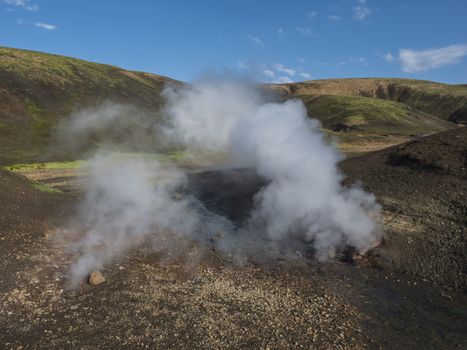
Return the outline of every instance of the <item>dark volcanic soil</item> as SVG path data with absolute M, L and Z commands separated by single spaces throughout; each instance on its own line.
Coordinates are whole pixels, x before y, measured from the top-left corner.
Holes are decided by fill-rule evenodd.
M 188 181 L 188 191 L 200 200 L 208 210 L 216 214 L 226 217 L 233 222 L 240 225 L 247 219 L 250 212 L 254 205 L 254 197 L 264 184 L 264 180 L 258 177 L 254 171 L 250 169 L 224 169 L 218 170 L 204 171 L 190 174 Z
M 67 210 L 72 198 L 57 194 L 46 193 L 35 190 L 29 181 L 19 175 L 0 170 L 0 253 L 2 260 L 0 275 L 0 292 L 3 293 L 15 287 L 16 280 L 15 271 L 27 266 L 29 262 L 34 249 L 39 249 L 48 244 L 44 239 L 45 233 L 56 225 Z
M 76 198 L 71 195 L 37 192 L 24 178 L 0 171 L 0 250 L 3 259 L 0 269 L 0 348 L 148 348 L 167 349 L 184 348 L 279 349 L 302 348 L 306 349 L 413 348 L 453 349 L 467 347 L 466 254 L 466 155 L 467 127 L 428 137 L 415 142 L 342 162 L 342 167 L 348 175 L 347 184 L 362 180 L 363 186 L 376 194 L 384 209 L 386 236 L 384 243 L 364 261 L 352 264 L 333 261 L 322 264 L 312 260 L 298 259 L 292 263 L 284 261 L 272 266 L 234 265 L 221 254 L 190 242 L 181 243 L 177 256 L 140 247 L 102 271 L 108 281 L 93 288 L 85 283 L 73 290 L 67 288 L 66 267 L 69 262 L 60 241 L 53 239 L 59 234 L 58 225 L 70 212 Z M 231 176 L 219 176 L 218 172 L 197 174 L 193 178 L 202 201 L 240 221 L 260 182 L 251 181 L 249 186 L 232 185 Z
M 366 189 L 374 193 L 383 206 L 385 217 L 386 243 L 374 252 L 374 257 L 378 264 L 386 269 L 395 269 L 431 282 L 439 287 L 467 292 L 467 151 L 467 128 L 460 127 L 453 130 L 422 138 L 412 142 L 380 151 L 358 158 L 350 159 L 342 163 L 342 168 L 348 176 L 347 183 L 361 181 Z

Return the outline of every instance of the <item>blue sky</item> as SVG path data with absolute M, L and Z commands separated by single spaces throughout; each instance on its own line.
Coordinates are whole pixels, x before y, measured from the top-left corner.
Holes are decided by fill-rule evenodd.
M 23 48 L 71 56 L 93 61 L 112 64 L 129 69 L 152 72 L 188 82 L 212 70 L 231 70 L 260 81 L 279 82 L 348 77 L 406 77 L 454 83 L 467 83 L 467 0 L 331 0 L 325 1 L 295 0 L 201 0 L 141 1 L 75 0 L 0 0 L 0 46 Z

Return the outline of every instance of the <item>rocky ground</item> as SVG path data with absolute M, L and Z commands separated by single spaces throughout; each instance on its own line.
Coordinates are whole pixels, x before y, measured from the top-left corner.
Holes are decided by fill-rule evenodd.
M 397 146 L 343 162 L 342 167 L 345 173 L 349 175 L 347 182 L 361 181 L 366 189 L 375 194 L 382 205 L 385 215 L 386 243 L 374 252 L 378 264 L 385 268 L 393 268 L 430 281 L 440 287 L 467 292 L 467 276 L 466 272 L 467 260 L 467 172 L 467 128 L 461 127 L 453 130 L 422 138 L 407 144 Z
M 24 177 L 0 171 L 0 251 L 3 259 L 0 269 L 0 348 L 11 349 L 40 348 L 186 348 L 311 349 L 408 348 L 459 349 L 467 347 L 466 249 L 466 156 L 467 128 L 458 129 L 343 162 L 342 167 L 348 175 L 347 182 L 362 181 L 363 185 L 376 194 L 383 206 L 386 231 L 385 241 L 366 259 L 359 262 L 342 262 L 338 260 L 324 263 L 302 258 L 290 262 L 280 261 L 266 265 L 249 264 L 235 265 L 220 253 L 191 242 L 181 242 L 176 255 L 142 246 L 102 270 L 105 282 L 92 286 L 84 281 L 78 288 L 70 289 L 66 275 L 70 258 L 58 237 L 60 224 L 69 216 L 77 199 L 74 193 L 48 193 L 35 190 Z M 248 206 L 248 190 L 239 199 Z

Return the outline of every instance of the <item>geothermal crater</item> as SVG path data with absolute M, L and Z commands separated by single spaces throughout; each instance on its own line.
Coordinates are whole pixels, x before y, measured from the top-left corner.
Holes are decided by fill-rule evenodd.
M 266 180 L 257 175 L 253 169 L 242 168 L 240 169 L 231 168 L 229 169 L 222 169 L 202 171 L 189 174 L 188 179 L 188 191 L 194 195 L 210 212 L 223 216 L 239 227 L 247 221 L 254 206 L 254 197 L 262 188 L 266 184 Z
M 188 173 L 188 182 L 186 187 L 183 191 L 185 195 L 193 195 L 209 215 L 214 214 L 227 219 L 233 224 L 233 230 L 228 232 L 221 232 L 211 236 L 210 242 L 215 244 L 222 240 L 232 240 L 245 233 L 243 232 L 249 224 L 249 220 L 256 204 L 255 196 L 262 191 L 269 181 L 258 175 L 254 169 L 246 168 L 218 168 Z M 255 244 L 259 244 L 249 257 L 249 262 L 259 262 L 255 259 L 260 257 L 262 263 L 270 264 L 279 261 L 301 258 L 307 259 L 314 259 L 315 253 L 312 242 L 304 240 L 302 234 L 289 234 L 285 242 L 271 240 L 261 227 L 250 227 L 249 240 Z M 349 246 L 341 246 L 328 257 L 334 257 L 344 262 L 352 263 L 368 255 L 370 251 L 381 243 L 381 241 L 369 249 L 360 252 Z M 245 251 L 249 250 L 244 246 Z

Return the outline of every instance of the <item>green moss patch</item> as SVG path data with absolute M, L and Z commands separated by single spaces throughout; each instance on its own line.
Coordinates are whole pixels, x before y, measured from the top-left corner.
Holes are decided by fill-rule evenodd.
M 75 169 L 85 167 L 86 162 L 81 160 L 75 161 L 56 162 L 38 163 L 23 163 L 12 165 L 5 167 L 6 170 L 13 171 L 18 171 L 18 172 L 31 170 L 42 169 Z
M 37 190 L 42 192 L 51 193 L 61 193 L 63 192 L 59 190 L 47 185 L 37 182 L 32 182 L 32 187 Z

